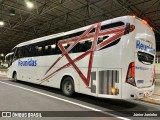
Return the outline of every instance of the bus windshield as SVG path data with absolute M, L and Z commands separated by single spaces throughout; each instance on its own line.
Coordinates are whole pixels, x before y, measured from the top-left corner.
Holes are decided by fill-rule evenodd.
M 5 56 L 6 63 L 7 62 L 9 68 L 11 66 L 13 61 L 13 57 L 14 53 L 13 52 L 8 54 Z

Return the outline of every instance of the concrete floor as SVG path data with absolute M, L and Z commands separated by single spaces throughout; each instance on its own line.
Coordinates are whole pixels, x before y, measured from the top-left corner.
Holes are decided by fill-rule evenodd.
M 145 119 L 143 120 L 159 119 L 159 117 L 129 117 L 128 114 L 134 111 L 135 113 L 145 111 L 153 112 L 156 111 L 160 111 L 160 106 L 133 100 L 124 100 L 104 99 L 96 98 L 94 97 L 81 94 L 77 94 L 72 98 L 65 97 L 60 90 L 52 88 L 42 86 L 28 83 L 24 82 L 15 82 L 5 77 L 0 75 L 0 112 L 7 111 L 18 111 L 22 112 L 31 111 L 51 111 L 51 113 L 47 112 L 46 113 L 57 117 L 29 118 L 24 118 L 22 119 L 31 120 L 56 120 L 54 119 L 61 120 L 76 120 L 82 119 L 87 120 L 100 120 L 113 119 L 111 120 L 118 119 L 137 119 L 135 120 L 141 119 L 139 120 Z M 18 120 L 22 118 L 2 118 L 1 116 L 0 120 Z M 102 110 L 99 112 L 92 112 L 95 110 Z M 59 113 L 58 113 L 54 111 L 59 111 Z M 70 117 L 65 117 L 68 115 Z M 77 117 L 77 116 L 81 116 L 82 117 Z M 93 116 L 95 117 L 90 117 Z M 121 117 L 123 118 L 118 118 Z

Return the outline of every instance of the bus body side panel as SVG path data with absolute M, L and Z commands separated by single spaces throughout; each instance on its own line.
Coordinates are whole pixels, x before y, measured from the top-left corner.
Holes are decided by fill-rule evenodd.
M 18 70 L 17 62 L 18 63 L 17 61 L 14 61 L 10 67 L 8 68 L 7 72 L 7 76 L 8 78 L 12 78 L 13 77 L 13 73 L 14 71 L 17 72 Z M 17 79 L 19 79 L 19 76 L 17 74 Z
M 153 72 L 154 64 L 149 65 L 141 64 L 143 63 L 138 60 L 138 51 L 147 53 L 147 52 L 143 50 L 139 50 L 144 47 L 142 46 L 138 47 L 141 48 L 138 50 L 137 47 L 137 40 L 144 45 L 151 45 L 150 42 L 151 38 L 153 40 L 152 43 L 152 48 L 155 48 L 155 42 L 154 43 L 153 41 L 155 41 L 154 36 L 153 31 L 151 31 L 149 26 L 145 24 L 144 25 L 142 21 L 135 19 L 132 20 L 134 21 L 130 20 L 131 25 L 132 24 L 135 25 L 135 30 L 131 33 L 129 35 L 128 41 L 124 41 L 124 45 L 122 46 L 126 49 L 123 49 L 123 55 L 122 66 L 123 64 L 122 80 L 124 80 L 122 84 L 124 86 L 122 89 L 122 98 L 125 99 L 136 99 L 143 98 L 146 96 L 143 94 L 147 93 L 149 97 L 152 94 L 154 86 L 152 86 L 153 78 Z M 135 85 L 130 84 L 126 82 L 126 78 L 129 67 L 129 65 L 132 61 L 134 64 L 134 73 L 135 79 L 134 77 L 135 83 Z M 146 36 L 150 36 L 150 39 L 149 37 L 147 38 L 149 42 L 144 41 L 145 38 L 146 40 Z M 142 39 L 144 40 L 141 40 Z
M 54 66 L 46 75 L 45 73 L 52 64 L 57 60 L 60 55 L 56 56 L 48 57 L 48 60 L 51 60 L 48 62 L 46 62 L 44 66 L 45 66 L 45 70 L 43 70 L 43 76 L 40 78 L 45 78 L 46 76 L 51 75 L 49 79 L 44 80 L 43 82 L 43 79 L 41 84 L 47 86 L 53 87 L 60 88 L 61 82 L 63 78 L 63 77 L 68 76 L 69 76 L 73 79 L 75 87 L 75 91 L 78 92 L 79 92 L 79 83 L 80 79 L 79 76 L 75 70 L 72 65 L 62 69 L 61 68 L 63 66 L 69 62 L 66 58 L 67 57 L 63 57 L 56 65 L 57 66 Z M 61 70 L 57 72 L 55 74 L 51 74 L 53 73 L 57 70 L 60 69 L 61 69 Z M 74 54 L 69 56 L 71 57 L 71 58 L 76 56 Z M 37 83 L 41 83 L 39 82 L 37 81 Z
M 150 96 L 152 95 L 154 86 L 151 84 L 153 84 L 154 74 L 154 60 L 156 51 L 155 48 L 155 37 L 154 33 L 150 28 L 148 25 L 142 23 L 142 22 L 143 21 L 135 20 L 136 26 L 138 26 L 136 30 L 135 43 L 136 47 L 135 45 L 135 79 L 136 87 L 139 88 L 139 89 L 136 95 L 138 97 L 136 98 L 141 98 Z
M 126 78 L 128 70 L 128 67 L 130 63 L 134 61 L 134 36 L 135 32 L 131 32 L 133 33 L 129 33 L 129 35 L 124 36 L 122 40 L 123 40 L 122 43 L 123 41 L 122 50 L 122 62 L 121 60 L 122 68 L 122 99 L 125 99 L 131 97 L 127 95 L 129 92 L 132 92 L 131 88 L 132 87 L 128 88 L 125 87 L 129 85 L 126 83 Z
M 97 78 L 97 82 L 96 86 L 97 90 L 96 89 L 98 97 L 109 98 L 115 98 L 120 99 L 121 97 L 121 43 L 121 38 L 120 40 L 117 44 L 101 50 L 95 52 L 95 56 L 93 62 L 93 66 L 97 68 L 98 68 L 96 72 Z M 113 89 L 117 89 L 116 90 L 117 93 L 112 93 Z
M 122 44 L 122 55 L 121 53 L 122 59 L 121 63 L 122 67 L 122 99 L 130 99 L 131 97 L 130 98 L 130 93 L 131 93 L 135 92 L 132 90 L 132 86 L 129 85 L 131 84 L 126 83 L 126 78 L 128 70 L 129 64 L 132 62 L 134 62 L 134 57 L 135 57 L 134 53 L 135 47 L 135 35 L 136 33 L 134 29 L 131 33 L 127 34 L 124 37 L 123 35 Z M 126 23 L 130 23 L 130 24 L 135 26 L 136 27 L 133 21 L 131 16 L 127 18 L 126 19 Z
M 7 70 L 7 76 L 8 78 L 12 78 L 13 72 L 12 67 L 13 69 L 13 65 L 11 65 Z

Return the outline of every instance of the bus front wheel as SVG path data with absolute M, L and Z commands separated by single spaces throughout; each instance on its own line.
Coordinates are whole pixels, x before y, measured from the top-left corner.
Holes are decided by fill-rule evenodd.
M 74 92 L 75 92 L 74 87 L 74 83 L 72 78 L 71 77 L 68 77 L 64 78 L 64 79 L 62 83 L 62 91 L 64 95 L 69 97 L 73 96 Z

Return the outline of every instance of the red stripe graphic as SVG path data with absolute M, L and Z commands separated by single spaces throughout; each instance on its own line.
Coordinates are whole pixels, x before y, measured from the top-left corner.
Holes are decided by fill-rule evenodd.
M 69 52 L 82 38 L 82 37 L 86 36 L 86 34 L 90 32 L 96 25 L 95 23 L 93 26 L 92 26 L 87 30 L 76 40 L 74 40 L 74 44 L 73 42 L 67 49 L 66 52 L 63 53 L 63 51 L 61 57 L 58 58 L 55 63 L 54 62 L 48 70 L 47 70 L 45 74 L 47 74 L 47 71 L 48 73 L 50 69 L 61 59 L 64 55 L 65 54 Z M 61 46 L 64 40 L 63 41 L 59 41 L 58 44 L 59 48 L 61 49 L 60 44 Z M 68 44 L 68 41 L 67 42 Z M 61 51 L 62 51 L 63 50 L 61 50 Z
M 86 86 L 89 87 L 90 79 L 91 75 L 91 71 L 93 62 L 94 52 L 115 41 L 123 35 L 124 35 L 125 30 L 125 26 L 118 27 L 105 30 L 101 31 L 100 32 L 101 23 L 97 23 L 93 25 L 88 29 L 80 36 L 79 37 L 71 38 L 63 40 L 61 40 L 58 42 L 58 46 L 62 52 L 61 58 L 60 56 L 49 68 L 46 72 L 43 79 L 41 80 L 40 84 L 46 81 L 56 74 L 58 72 L 65 68 L 70 66 L 72 65 L 73 67 L 79 75 Z M 93 39 L 91 48 L 87 51 L 83 53 L 79 56 L 76 58 L 72 60 L 68 53 L 68 52 L 74 48 L 77 43 L 86 39 L 91 39 L 91 38 Z M 89 54 L 90 54 L 89 58 L 89 62 L 88 67 L 87 78 L 83 73 L 78 67 L 75 63 L 88 55 Z M 47 74 L 64 56 L 65 56 L 68 61 L 68 63 L 67 63 L 58 69 L 48 75 Z M 107 38 L 97 45 L 98 37 L 99 36 L 103 36 L 108 34 L 115 34 L 111 37 L 109 37 Z M 65 44 L 70 43 L 72 42 L 68 48 L 66 49 L 64 48 L 62 44 Z M 130 32 L 134 30 L 134 26 L 131 25 L 130 28 Z M 93 33 L 89 33 L 93 28 L 95 28 L 95 32 Z

